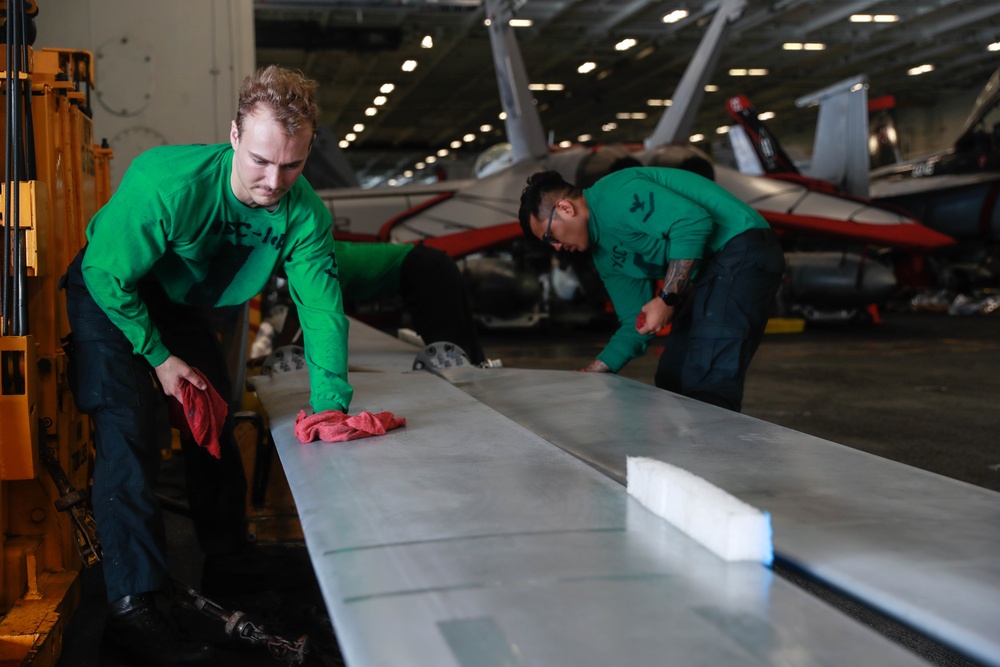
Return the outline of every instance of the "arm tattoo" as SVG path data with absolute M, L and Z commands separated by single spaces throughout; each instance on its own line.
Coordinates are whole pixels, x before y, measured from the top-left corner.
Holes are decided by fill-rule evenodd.
M 664 281 L 663 290 L 667 292 L 682 293 L 689 283 L 691 274 L 697 265 L 699 260 L 695 259 L 676 259 L 670 261 Z

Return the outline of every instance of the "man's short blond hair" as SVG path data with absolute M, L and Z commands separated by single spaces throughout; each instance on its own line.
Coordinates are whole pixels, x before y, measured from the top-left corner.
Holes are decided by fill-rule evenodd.
M 318 84 L 301 73 L 275 65 L 260 68 L 255 74 L 246 77 L 241 86 L 236 121 L 238 131 L 242 132 L 244 118 L 258 111 L 261 107 L 269 109 L 288 134 L 295 135 L 304 127 L 310 127 L 314 136 L 318 125 L 319 108 L 315 100 L 315 92 Z

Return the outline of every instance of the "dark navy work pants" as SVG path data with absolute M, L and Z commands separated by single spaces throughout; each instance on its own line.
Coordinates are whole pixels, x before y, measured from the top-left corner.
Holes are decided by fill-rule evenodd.
M 92 298 L 79 271 L 85 248 L 69 267 L 64 281 L 71 334 L 67 349 L 69 357 L 69 380 L 78 409 L 93 419 L 96 454 L 92 496 L 94 511 L 104 557 L 103 564 L 109 602 L 126 595 L 168 589 L 164 523 L 154 489 L 163 449 L 170 446 L 165 397 L 155 380 L 155 373 L 143 357 L 133 353 L 131 344 Z M 221 439 L 222 457 L 218 461 L 192 441 L 181 441 L 189 501 L 199 542 L 205 553 L 227 553 L 237 548 L 243 536 L 246 482 L 229 415 Z M 143 281 L 138 289 L 169 351 L 202 372 L 222 397 L 232 396 L 222 349 L 203 309 L 171 303 L 157 283 Z
M 401 267 L 401 286 L 400 291 L 417 332 L 427 344 L 442 341 L 454 343 L 465 351 L 474 365 L 486 360 L 472 314 L 470 302 L 463 277 L 455 262 L 440 250 L 418 245 L 405 257 Z
M 762 339 L 772 305 L 785 269 L 784 255 L 772 229 L 753 229 L 736 236 L 700 265 L 691 290 L 678 307 L 655 376 L 655 386 L 736 411 L 741 410 L 746 371 Z

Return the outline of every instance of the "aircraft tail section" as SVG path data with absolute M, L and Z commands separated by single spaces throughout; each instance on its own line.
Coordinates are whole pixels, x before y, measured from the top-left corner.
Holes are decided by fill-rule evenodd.
M 744 94 L 730 98 L 726 103 L 727 111 L 738 125 L 730 130 L 730 138 L 740 171 L 744 173 L 761 174 L 799 174 L 800 172 L 785 152 L 776 138 L 758 117 L 756 110 Z
M 961 132 L 959 141 L 963 138 L 972 134 L 976 129 L 988 112 L 996 106 L 1000 101 L 1000 67 L 993 74 L 978 96 L 971 112 Z
M 741 16 L 747 4 L 747 0 L 722 0 L 706 32 L 675 90 L 672 97 L 673 103 L 666 110 L 653 132 L 644 142 L 646 149 L 685 140 L 692 126 L 704 93 L 704 87 L 714 70 L 722 48 L 723 40 L 731 24 Z
M 512 162 L 516 164 L 528 159 L 541 159 L 548 155 L 548 147 L 538 112 L 533 102 L 533 97 L 529 89 L 529 82 L 521 54 L 509 23 L 513 13 L 508 0 L 486 0 L 486 13 L 488 21 L 488 29 L 502 107 L 506 114 L 505 127 L 512 154 Z
M 819 104 L 819 112 L 813 146 L 812 164 L 805 176 L 830 182 L 840 189 L 850 194 L 861 197 L 868 197 L 869 183 L 867 77 L 859 75 L 797 99 L 796 106 L 800 108 Z
M 892 111 L 895 105 L 894 95 L 888 95 L 870 100 L 868 106 L 869 116 L 868 135 L 869 165 L 871 169 L 897 164 L 902 160 L 894 117 Z

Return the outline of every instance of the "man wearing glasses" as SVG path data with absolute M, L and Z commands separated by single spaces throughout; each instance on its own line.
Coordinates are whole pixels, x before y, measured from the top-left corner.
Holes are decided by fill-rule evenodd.
M 711 180 L 685 170 L 641 166 L 610 173 L 585 190 L 566 182 L 557 171 L 532 174 L 521 196 L 519 221 L 526 236 L 540 239 L 558 251 L 581 252 L 589 250 L 619 318 L 620 326 L 599 356 L 583 370 L 593 372 L 617 372 L 629 361 L 643 354 L 655 333 L 672 323 L 655 377 L 655 386 L 736 411 L 741 409 L 745 373 L 762 338 L 771 306 L 785 268 L 783 253 L 773 231 L 757 212 Z M 651 286 L 663 278 L 663 288 L 656 294 Z

